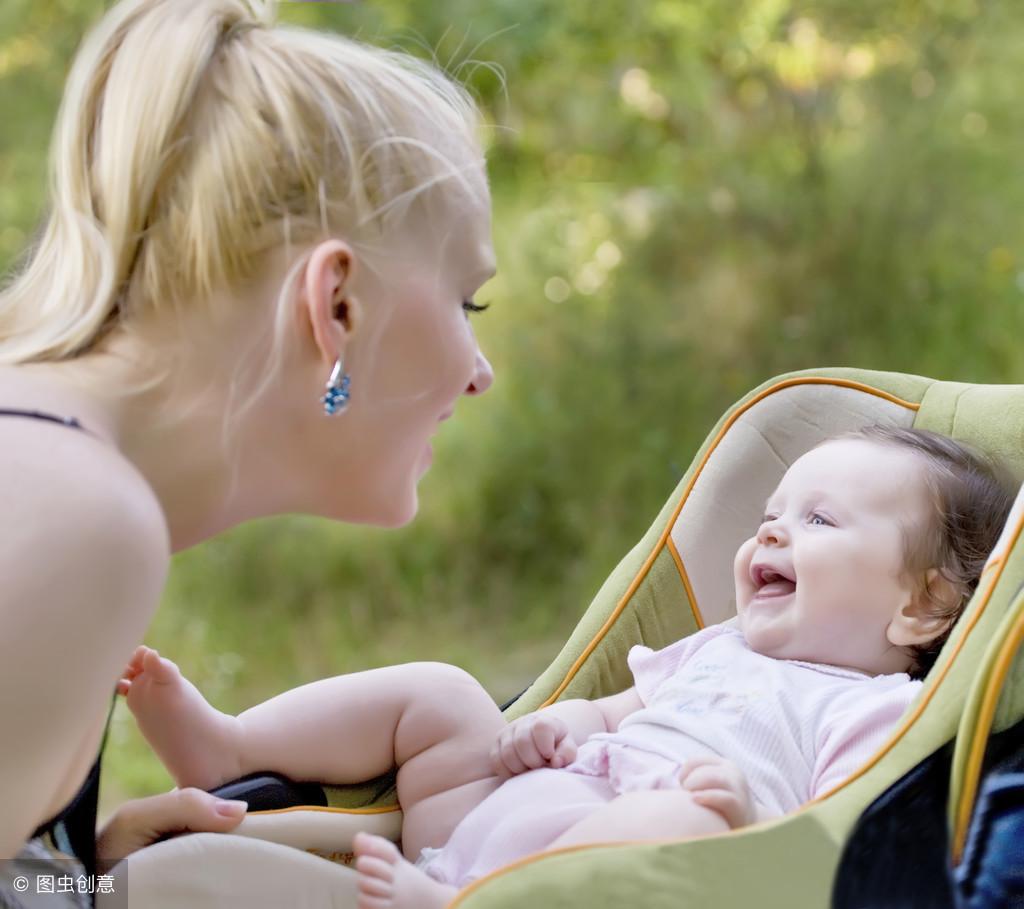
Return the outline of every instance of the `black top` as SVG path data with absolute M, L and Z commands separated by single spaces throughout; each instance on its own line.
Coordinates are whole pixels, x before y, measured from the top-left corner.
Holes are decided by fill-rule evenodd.
M 98 756 L 81 788 L 68 805 L 53 818 L 42 825 L 33 834 L 33 838 L 49 834 L 55 847 L 62 852 L 76 857 L 84 866 L 88 875 L 96 874 L 96 828 L 101 758 L 113 709 L 112 703 Z M 81 431 L 88 431 L 73 417 L 61 417 L 33 410 L 0 409 L 0 417 L 18 417 L 52 422 Z

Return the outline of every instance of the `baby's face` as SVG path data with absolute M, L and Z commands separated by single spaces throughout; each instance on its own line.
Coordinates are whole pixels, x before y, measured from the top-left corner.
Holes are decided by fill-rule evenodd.
M 921 458 L 909 451 L 860 439 L 828 442 L 801 457 L 791 466 L 766 504 L 765 517 L 755 536 L 741 546 L 734 562 L 737 608 L 742 630 L 752 649 L 767 656 L 842 666 L 872 673 L 905 671 L 911 661 L 888 640 L 889 622 L 914 599 L 915 581 L 904 569 L 905 533 L 920 533 L 929 520 L 930 506 Z

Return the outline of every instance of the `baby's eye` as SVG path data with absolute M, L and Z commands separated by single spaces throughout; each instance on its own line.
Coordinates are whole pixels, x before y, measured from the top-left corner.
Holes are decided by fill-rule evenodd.
M 831 521 L 827 518 L 819 513 L 812 513 L 809 518 L 809 523 L 816 526 L 833 526 Z
M 483 312 L 489 308 L 490 304 L 486 304 L 480 305 L 471 300 L 467 301 L 463 301 L 462 306 L 463 310 L 468 314 L 473 313 L 479 313 Z
M 777 519 L 778 516 L 774 514 L 766 514 L 762 516 L 761 521 L 760 520 L 761 525 L 768 523 Z

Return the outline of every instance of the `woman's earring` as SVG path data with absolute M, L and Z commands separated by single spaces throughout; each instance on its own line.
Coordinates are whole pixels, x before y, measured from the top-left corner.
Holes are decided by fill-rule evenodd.
M 326 386 L 326 392 L 320 399 L 324 406 L 325 414 L 329 416 L 342 412 L 347 408 L 350 398 L 350 376 L 344 372 L 343 359 L 338 357 Z

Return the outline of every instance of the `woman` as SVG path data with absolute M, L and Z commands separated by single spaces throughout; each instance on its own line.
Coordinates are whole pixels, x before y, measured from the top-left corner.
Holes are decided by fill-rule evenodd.
M 51 148 L 50 209 L 40 237 L 0 297 L 0 577 L 0 664 L 3 668 L 0 857 L 13 857 L 32 836 L 46 834 L 65 851 L 94 830 L 96 759 L 119 673 L 142 638 L 161 595 L 171 554 L 250 518 L 292 511 L 390 527 L 407 523 L 417 510 L 416 485 L 430 461 L 429 439 L 462 395 L 485 392 L 493 376 L 467 322 L 475 290 L 493 273 L 488 194 L 473 105 L 463 91 L 426 64 L 337 37 L 274 24 L 274 0 L 125 0 L 111 8 L 84 42 L 70 72 Z M 100 839 L 103 865 L 173 829 L 230 830 L 242 814 L 204 794 L 186 791 L 135 802 L 118 813 Z M 79 859 L 91 864 L 90 847 L 78 845 Z

